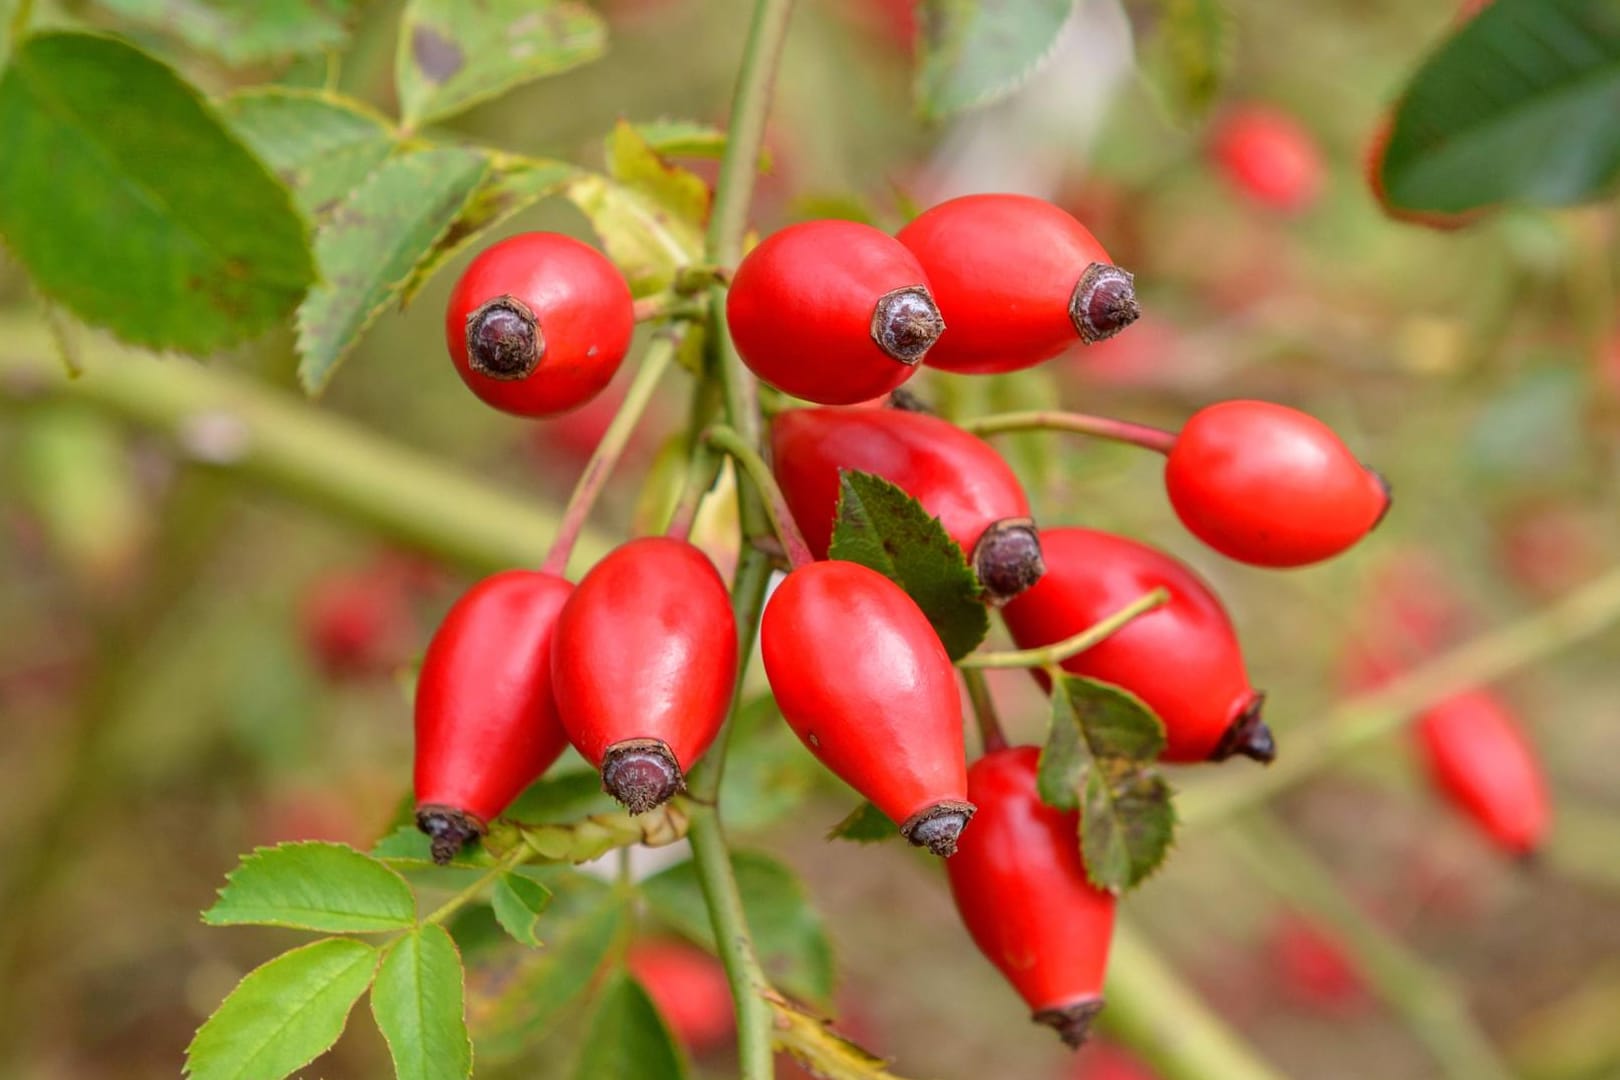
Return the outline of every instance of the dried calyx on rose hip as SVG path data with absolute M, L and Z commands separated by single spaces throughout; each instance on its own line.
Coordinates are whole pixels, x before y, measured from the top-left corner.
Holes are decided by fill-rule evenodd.
M 974 942 L 1033 1010 L 1032 1020 L 1053 1027 L 1069 1047 L 1078 1047 L 1087 1036 L 1091 1022 L 1103 1006 L 1102 994 L 1115 914 L 1115 895 L 1090 884 L 1080 850 L 1078 814 L 1053 808 L 1040 800 L 1037 787 L 1039 748 L 1019 747 L 989 752 L 969 769 L 968 794 L 980 812 L 946 867 L 954 902 Z
M 1063 661 L 1064 671 L 1119 686 L 1140 698 L 1163 721 L 1166 737 L 1165 762 L 1218 761 L 1237 754 L 1267 763 L 1275 757 L 1274 737 L 1260 717 L 1263 696 L 1251 687 L 1233 625 L 1217 596 L 1191 569 L 1166 554 L 1131 539 L 1095 530 L 1070 527 L 1041 530 L 1048 572 L 1032 589 L 1007 605 L 1001 614 L 1020 648 L 1034 648 L 1062 641 L 1160 587 L 1169 592 L 1169 602 L 1135 619 L 1102 642 Z M 1037 669 L 1033 674 L 1044 683 L 1047 677 Z
M 448 863 L 470 839 L 484 834 L 488 823 L 555 761 L 568 744 L 552 693 L 550 653 L 559 613 L 574 587 L 564 579 L 544 572 L 513 570 L 496 574 L 475 585 L 451 607 L 427 648 L 417 683 L 415 701 L 415 789 L 417 825 L 432 838 L 432 853 L 436 862 Z
M 486 249 L 467 267 L 452 291 L 446 313 L 445 332 L 451 358 L 462 379 L 479 398 L 502 411 L 536 418 L 562 413 L 582 405 L 608 386 L 628 350 L 636 321 L 629 285 L 614 264 L 590 246 L 561 234 L 536 232 L 513 236 Z
M 1177 436 L 1166 463 L 1165 482 L 1169 499 L 1184 525 L 1210 547 L 1238 561 L 1269 567 L 1296 567 L 1320 561 L 1351 547 L 1380 522 L 1391 504 L 1389 486 L 1379 474 L 1361 464 L 1332 430 L 1307 413 L 1263 401 L 1235 400 L 1209 406 L 1192 415 Z
M 1538 758 L 1511 706 L 1491 690 L 1479 689 L 1460 693 L 1431 706 L 1417 718 L 1414 731 L 1433 784 L 1497 846 L 1512 855 L 1532 855 L 1546 834 L 1550 818 L 1548 791 Z
M 939 518 L 944 529 L 963 550 L 992 601 L 1002 603 L 1033 585 L 1045 568 L 1027 497 L 1013 470 L 987 442 L 935 416 L 895 409 L 818 408 L 783 411 L 773 419 L 771 433 L 774 474 L 811 550 L 819 558 L 825 558 L 831 542 L 840 492 L 840 469 L 871 473 L 886 479 L 917 500 L 924 510 Z
M 628 541 L 606 556 L 584 576 L 560 614 L 551 656 L 555 696 L 564 729 L 575 748 L 602 773 L 604 789 L 633 813 L 649 812 L 682 790 L 685 775 L 713 741 L 729 709 L 738 670 L 737 630 L 727 591 L 709 558 L 691 543 L 663 536 Z
M 1014 194 L 983 194 L 950 199 L 920 214 L 897 234 L 897 239 L 914 253 L 927 276 L 947 328 L 924 361 L 931 367 L 963 373 L 1007 372 L 1036 365 L 1063 352 L 1078 340 L 1087 344 L 1113 337 L 1140 316 L 1132 275 L 1112 264 L 1106 251 L 1085 226 L 1059 207 L 1040 199 Z
M 789 726 L 824 765 L 871 801 L 897 824 L 909 842 L 950 857 L 975 810 L 968 796 L 961 723 L 962 707 L 953 665 L 929 621 L 914 601 L 888 578 L 859 564 L 835 560 L 808 564 L 793 570 L 774 592 L 764 612 L 761 630 L 761 655 L 774 696 Z
M 737 269 L 727 297 L 727 322 L 739 355 L 758 377 L 783 392 L 821 404 L 850 405 L 885 394 L 907 380 L 945 328 L 918 259 L 894 238 L 870 226 L 842 220 L 819 220 L 793 225 L 770 236 L 749 252 Z

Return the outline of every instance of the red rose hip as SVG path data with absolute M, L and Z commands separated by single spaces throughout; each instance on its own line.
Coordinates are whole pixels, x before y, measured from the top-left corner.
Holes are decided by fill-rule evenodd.
M 1332 430 L 1309 414 L 1269 402 L 1237 400 L 1211 405 L 1194 414 L 1179 433 L 1167 461 L 1165 479 L 1169 499 L 1185 527 L 1210 547 L 1235 560 L 1260 566 L 1295 567 L 1318 562 L 1348 549 L 1377 525 L 1391 504 L 1388 486 L 1378 474 L 1361 464 Z
M 1077 815 L 1042 803 L 1037 792 L 1038 747 L 1020 747 L 993 751 L 974 763 L 969 772 L 968 793 L 980 812 L 946 867 L 954 902 L 974 942 L 1033 1010 L 1033 1021 L 1054 1027 L 1068 1046 L 1077 1047 L 1085 1040 L 1091 1021 L 1103 1006 L 1102 993 L 1117 904 L 1113 895 L 1090 884 L 1080 852 Z
M 743 258 L 730 287 L 726 310 L 728 325 L 740 356 L 761 379 L 786 393 L 821 404 L 852 404 L 884 394 L 905 382 L 945 328 L 917 257 L 891 236 L 869 226 L 849 221 L 819 220 L 790 226 L 766 238 Z
M 567 580 L 547 573 L 515 570 L 498 573 L 478 583 L 452 606 L 428 646 L 418 678 L 415 701 L 415 791 L 417 824 L 431 837 L 434 860 L 446 863 L 555 761 L 568 744 L 552 694 L 550 654 L 558 616 L 573 587 Z
M 1014 472 L 987 442 L 933 415 L 896 409 L 824 408 L 784 411 L 772 421 L 773 471 L 814 555 L 825 559 L 830 545 L 840 492 L 840 469 L 873 473 L 900 487 L 940 520 L 947 533 L 962 547 L 991 597 L 999 602 L 1017 594 L 1039 578 L 1043 568 L 1039 542 L 1031 519 L 1028 500 Z
M 1326 173 L 1320 151 L 1310 134 L 1292 117 L 1276 109 L 1252 105 L 1233 110 L 1219 123 L 1211 148 L 1213 158 L 1230 184 L 1244 196 L 1263 206 L 1287 214 L 1303 212 L 1318 200 Z
M 779 586 L 766 607 L 761 628 L 761 652 L 770 686 L 786 721 L 816 757 L 897 823 L 908 841 L 949 857 L 975 809 L 967 800 L 961 702 L 953 665 L 925 615 L 904 591 L 882 575 L 856 563 L 831 561 L 808 564 L 793 571 Z
M 1511 854 L 1526 855 L 1534 851 L 1546 833 L 1550 817 L 1546 786 L 1537 758 L 1511 708 L 1499 697 L 1486 689 L 1463 692 L 1432 706 L 1417 719 L 1415 730 L 1433 783 L 1463 813 L 1477 824 L 1494 843 Z
M 1062 352 L 1077 339 L 1087 343 L 1103 340 L 1128 327 L 1140 314 L 1130 274 L 1112 265 L 1106 252 L 1085 226 L 1059 207 L 1040 199 L 1015 194 L 982 194 L 950 199 L 922 213 L 897 234 L 897 239 L 915 254 L 927 276 L 947 328 L 924 360 L 930 366 L 954 372 L 977 373 L 1005 372 L 1033 366 Z
M 738 669 L 737 631 L 726 589 L 710 560 L 692 544 L 671 538 L 653 537 L 629 541 L 605 557 L 584 576 L 561 613 L 551 658 L 556 700 L 563 726 L 576 749 L 602 772 L 604 789 L 634 813 L 648 812 L 682 790 L 685 774 L 712 742 L 728 713 Z
M 1094 530 L 1070 527 L 1041 530 L 1048 571 L 1036 585 L 1002 609 L 1003 619 L 1020 648 L 1035 648 L 1067 639 L 1159 587 L 1169 591 L 1169 602 L 1135 619 L 1109 638 L 1063 662 L 1063 670 L 1122 687 L 1143 700 L 1164 722 L 1167 740 L 1163 760 L 1183 763 L 1220 760 L 1238 753 L 1268 763 L 1276 754 L 1271 732 L 1259 718 L 1262 696 L 1250 686 L 1233 626 L 1218 598 L 1189 568 L 1167 555 L 1132 539 Z
M 582 405 L 608 385 L 629 348 L 635 321 L 631 293 L 623 276 L 609 260 L 586 244 L 560 234 L 536 232 L 513 236 L 486 249 L 467 267 L 451 293 L 445 321 L 446 342 L 459 375 L 481 400 L 506 412 L 529 417 L 554 416 Z

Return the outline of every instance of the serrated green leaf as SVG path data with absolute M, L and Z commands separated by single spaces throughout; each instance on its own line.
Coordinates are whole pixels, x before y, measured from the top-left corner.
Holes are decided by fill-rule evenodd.
M 709 204 L 709 191 L 699 176 L 663 160 L 629 123 L 620 120 L 608 138 L 606 148 L 608 175 L 580 174 L 567 186 L 567 195 L 587 217 L 610 256 L 626 276 L 636 297 L 668 289 L 679 268 L 700 258 Z
M 451 1080 L 472 1075 L 472 1049 L 464 1013 L 464 979 L 460 956 L 448 932 L 438 925 L 426 925 L 399 939 L 387 951 L 378 970 L 371 1001 L 374 1016 L 389 1048 L 398 1080 Z
M 725 807 L 728 833 L 736 834 L 763 828 L 784 818 L 804 802 L 824 770 L 784 722 L 772 696 L 765 694 L 742 706 L 732 721 L 731 747 L 721 785 L 720 800 Z
M 196 90 L 158 60 L 120 41 L 88 34 L 48 32 L 26 38 L 0 77 L 0 130 L 5 133 L 0 162 L 0 236 L 42 292 L 86 321 L 134 344 L 202 355 L 261 334 L 291 311 L 315 276 L 305 226 L 288 193 L 235 136 Z
M 326 216 L 347 194 L 362 183 L 396 148 L 397 135 L 388 121 L 359 101 L 324 92 L 261 86 L 223 99 L 218 106 L 237 132 L 292 190 L 300 206 L 315 220 Z
M 1050 56 L 1061 28 L 1070 16 L 1074 0 L 1025 0 L 1016 4 L 986 0 L 921 0 L 918 9 L 920 28 L 915 93 L 924 115 L 936 118 L 999 100 L 1022 86 Z
M 576 1080 L 678 1080 L 686 1076 L 685 1064 L 671 1034 L 645 990 L 630 976 L 621 973 L 613 976 L 599 994 L 582 1053 L 573 1073 Z
M 484 0 L 474 5 L 455 0 L 408 0 L 399 32 L 395 75 L 404 123 L 411 128 L 448 117 L 524 83 L 576 67 L 601 55 L 606 47 L 606 24 L 588 5 L 570 0 Z
M 825 1006 L 831 998 L 836 974 L 830 945 L 821 917 L 809 903 L 808 895 L 792 870 L 774 859 L 759 853 L 733 852 L 732 861 L 747 918 L 761 962 L 774 984 L 798 998 Z M 643 881 L 643 895 L 651 911 L 677 932 L 713 951 L 712 928 L 693 863 L 685 862 Z
M 550 904 L 551 892 L 538 882 L 515 874 L 505 874 L 498 879 L 491 900 L 493 911 L 500 924 L 514 939 L 523 944 L 538 947 L 543 944 L 538 932 L 540 916 Z
M 503 158 L 497 162 L 449 228 L 418 263 L 401 290 L 401 304 L 409 303 L 420 289 L 441 268 L 494 227 L 542 198 L 559 192 L 577 170 L 567 163 L 538 159 Z
M 881 477 L 852 470 L 840 470 L 840 497 L 828 557 L 858 563 L 887 576 L 908 593 L 926 615 L 953 661 L 973 651 L 988 633 L 989 619 L 978 582 L 960 547 L 947 534 L 938 519 L 928 514 L 908 493 Z
M 1402 97 L 1382 164 L 1382 182 L 1390 202 L 1409 211 L 1459 212 L 1510 199 L 1559 206 L 1591 199 L 1611 187 L 1620 168 L 1620 124 L 1614 122 L 1620 95 L 1620 0 L 1497 0 L 1468 21 L 1421 65 Z
M 1175 823 L 1172 790 L 1159 772 L 1115 760 L 1101 762 L 1087 771 L 1079 832 L 1082 857 L 1091 883 L 1101 888 L 1117 891 L 1134 887 L 1161 865 L 1172 843 Z
M 892 820 L 869 801 L 863 801 L 848 815 L 834 826 L 828 833 L 828 839 L 841 839 L 863 844 L 886 841 L 900 837 L 899 829 Z
M 336 933 L 367 933 L 400 930 L 416 925 L 415 899 L 406 881 L 383 864 L 345 845 L 320 842 L 300 842 L 255 850 L 230 874 L 217 902 L 202 915 L 209 925 L 261 924 Z
M 370 984 L 377 967 L 377 950 L 362 941 L 335 938 L 319 941 L 277 956 L 247 975 L 201 1027 L 188 1048 L 185 1071 L 194 1080 L 281 1080 L 329 1049 L 342 1032 L 354 1004 Z
M 1143 50 L 1142 65 L 1143 75 L 1169 116 L 1178 123 L 1189 123 L 1204 116 L 1216 99 L 1227 72 L 1231 59 L 1230 20 L 1220 0 L 1160 0 L 1160 15 Z
M 815 1076 L 831 1080 L 901 1080 L 887 1069 L 885 1061 L 832 1030 L 824 1019 L 814 1016 L 781 997 L 772 995 L 769 999 L 775 1021 L 773 1035 L 778 1046 L 807 1067 Z
M 126 20 L 170 34 L 196 50 L 221 59 L 228 65 L 238 67 L 338 48 L 347 41 L 350 20 L 358 6 L 351 0 L 97 0 L 99 5 Z
M 442 147 L 390 158 L 336 207 L 316 237 L 315 252 L 323 281 L 311 290 L 298 312 L 299 378 L 307 392 L 317 393 L 326 386 L 337 366 L 365 330 L 405 286 L 417 264 L 429 254 L 459 216 L 488 171 L 487 158 L 475 151 Z

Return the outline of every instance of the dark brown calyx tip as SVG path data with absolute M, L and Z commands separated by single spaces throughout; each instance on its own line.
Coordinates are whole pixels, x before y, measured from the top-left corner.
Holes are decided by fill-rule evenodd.
M 1100 997 L 1086 999 L 1062 1008 L 1041 1010 L 1031 1016 L 1034 1022 L 1049 1026 L 1056 1030 L 1065 1044 L 1072 1049 L 1078 1049 L 1089 1036 L 1091 1024 L 1104 1007 L 1104 1000 Z
M 1082 274 L 1071 297 L 1069 308 L 1072 323 L 1084 343 L 1091 344 L 1111 338 L 1135 322 L 1140 316 L 1140 309 L 1134 289 L 1133 275 L 1117 267 L 1103 263 L 1091 263 Z
M 899 411 L 921 413 L 933 416 L 933 409 L 916 393 L 904 387 L 900 387 L 890 392 L 886 403 L 886 407 Z
M 908 365 L 916 365 L 944 331 L 945 325 L 937 306 L 926 287 L 918 285 L 894 290 L 882 296 L 874 308 L 870 331 L 873 340 L 885 354 L 895 360 Z
M 972 803 L 953 800 L 942 800 L 912 815 L 900 827 L 901 834 L 913 845 L 927 848 L 931 853 L 947 859 L 956 852 L 958 837 L 976 812 L 976 806 Z
M 1209 760 L 1220 761 L 1236 755 L 1241 755 L 1264 764 L 1270 764 L 1276 757 L 1276 746 L 1273 734 L 1261 717 L 1264 701 L 1264 694 L 1257 694 L 1228 728 Z
M 1044 574 L 1046 569 L 1037 530 L 1032 520 L 1027 518 L 1008 518 L 993 522 L 979 538 L 970 556 L 970 561 L 992 604 L 1001 606 L 1034 585 Z
M 457 808 L 441 805 L 425 805 L 417 809 L 416 820 L 418 828 L 431 839 L 431 855 L 436 864 L 445 865 L 458 855 L 468 842 L 486 834 L 486 824 L 475 815 Z
M 1368 467 L 1367 471 L 1376 484 L 1382 491 L 1384 499 L 1382 507 L 1377 516 L 1369 527 L 1369 531 L 1377 528 L 1387 516 L 1393 506 L 1393 489 L 1388 479 L 1380 471 Z
M 667 744 L 657 739 L 632 739 L 613 744 L 605 751 L 601 770 L 604 790 L 627 808 L 631 814 L 641 814 L 653 810 L 684 789 L 684 779 L 677 760 Z
M 467 317 L 466 330 L 468 361 L 473 370 L 491 378 L 508 381 L 526 378 L 539 365 L 544 353 L 544 342 L 535 316 L 528 306 L 509 294 L 487 301 Z

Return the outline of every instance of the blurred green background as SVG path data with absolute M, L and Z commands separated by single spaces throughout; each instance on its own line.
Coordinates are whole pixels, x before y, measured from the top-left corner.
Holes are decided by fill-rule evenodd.
M 1112 2 L 1083 2 L 1052 63 L 1010 100 L 937 126 L 914 118 L 905 4 L 801 0 L 789 42 L 754 219 L 761 232 L 806 216 L 860 215 L 892 228 L 916 205 L 978 188 L 1029 190 L 1071 208 L 1136 277 L 1146 315 L 1126 336 L 1012 379 L 966 380 L 926 372 L 909 385 L 957 416 L 1050 403 L 1172 427 L 1197 407 L 1232 396 L 1276 399 L 1319 415 L 1394 483 L 1396 509 L 1370 540 L 1328 565 L 1280 574 L 1224 562 L 1184 533 L 1163 498 L 1159 462 L 1131 449 L 1045 434 L 1003 439 L 1046 524 L 1088 524 L 1151 540 L 1197 566 L 1228 602 L 1286 758 L 1291 735 L 1332 719 L 1353 639 L 1391 634 L 1390 600 L 1452 597 L 1470 634 L 1512 624 L 1608 572 L 1620 547 L 1620 352 L 1614 203 L 1558 212 L 1506 208 L 1461 233 L 1393 223 L 1370 197 L 1362 168 L 1372 133 L 1408 73 L 1454 18 L 1447 4 L 1349 0 L 1302 5 L 1231 0 L 1230 71 L 1209 121 L 1173 124 L 1134 62 L 1127 14 Z M 173 1077 L 193 1030 L 246 971 L 298 938 L 279 931 L 205 929 L 198 918 L 241 851 L 283 840 L 320 837 L 368 848 L 396 820 L 410 777 L 409 665 L 471 574 L 233 467 L 245 433 L 227 409 L 158 429 L 88 384 L 125 358 L 98 333 L 48 321 L 19 269 L 0 256 L 0 993 L 6 997 L 0 1074 L 28 1079 Z M 1557 797 L 1552 841 L 1534 863 L 1508 861 L 1426 789 L 1407 738 L 1388 737 L 1277 801 L 1277 816 L 1398 954 L 1378 969 L 1442 1014 L 1452 991 L 1519 1076 L 1564 1080 L 1620 1077 L 1620 635 L 1607 631 L 1558 650 L 1499 686 L 1525 720 Z M 1105 1077 L 1102 1052 L 1066 1055 L 971 947 L 928 856 L 822 839 L 855 800 L 769 731 L 740 750 L 776 799 L 727 811 L 741 845 L 772 852 L 800 872 L 834 950 L 846 1027 L 907 1077 Z M 1282 898 L 1242 833 L 1198 827 L 1123 909 L 1220 1013 L 1288 1077 L 1401 1079 L 1442 1076 L 1423 1033 L 1343 966 L 1342 944 Z M 464 391 L 438 343 L 443 302 L 464 255 L 403 311 L 382 317 L 315 407 L 546 508 L 560 507 L 611 408 L 535 425 L 492 413 Z M 723 122 L 749 6 L 736 0 L 623 0 L 602 4 L 614 31 L 606 58 L 478 107 L 456 124 L 463 135 L 505 148 L 596 164 L 601 136 L 618 117 Z M 1306 132 L 1325 174 L 1319 198 L 1292 214 L 1258 203 L 1221 171 L 1209 148 L 1224 119 L 1252 104 L 1287 112 Z M 233 73 L 89 4 L 42 4 L 39 17 L 116 26 L 215 92 L 266 79 L 317 86 L 330 75 L 324 61 Z M 336 85 L 389 110 L 396 3 L 370 3 L 360 15 Z M 682 425 L 685 393 L 672 381 L 594 524 L 608 538 L 634 529 L 637 490 L 661 441 Z M 207 363 L 225 377 L 298 393 L 288 330 Z M 578 1027 L 564 1016 L 536 1049 L 480 1058 L 478 1076 L 566 1076 Z M 304 1076 L 385 1076 L 387 1052 L 370 1024 L 359 1023 Z M 1022 739 L 1041 738 L 1043 699 L 1023 673 L 990 673 L 1006 719 Z M 554 199 L 504 225 L 590 234 L 574 208 Z M 60 391 L 58 336 L 90 372 Z M 701 1058 L 712 1076 L 729 1075 L 724 1048 Z M 1172 781 L 1195 788 L 1209 770 L 1179 769 Z

